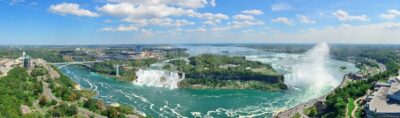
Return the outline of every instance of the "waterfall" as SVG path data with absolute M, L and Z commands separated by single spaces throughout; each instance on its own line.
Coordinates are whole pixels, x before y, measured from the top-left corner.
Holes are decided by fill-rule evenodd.
M 286 74 L 285 77 L 285 84 L 292 88 L 311 88 L 318 91 L 322 89 L 324 88 L 322 87 L 329 86 L 334 87 L 338 85 L 339 83 L 329 71 L 327 65 L 328 61 L 330 60 L 329 55 L 329 46 L 325 43 L 320 43 L 304 54 L 304 59 L 299 63 L 295 65 L 294 65 L 292 73 Z
M 178 88 L 178 82 L 184 79 L 185 77 L 186 76 L 182 73 L 179 73 L 162 70 L 148 69 L 141 69 L 137 71 L 136 72 L 137 79 L 132 83 L 139 85 L 142 85 L 156 87 L 163 87 L 173 89 Z

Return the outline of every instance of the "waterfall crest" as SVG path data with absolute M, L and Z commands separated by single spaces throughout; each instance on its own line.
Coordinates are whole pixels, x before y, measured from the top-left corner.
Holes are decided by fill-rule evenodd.
M 137 71 L 136 72 L 137 79 L 132 83 L 139 85 L 142 85 L 156 87 L 161 87 L 173 89 L 178 88 L 178 82 L 179 82 L 185 78 L 185 75 L 182 73 L 173 72 L 162 70 L 145 69 L 141 69 Z
M 329 56 L 329 48 L 328 44 L 324 43 L 320 43 L 304 54 L 304 59 L 302 62 L 295 65 L 292 73 L 285 75 L 285 84 L 293 88 L 310 88 L 318 90 L 318 89 L 322 89 L 325 85 L 332 86 L 337 86 L 339 83 L 334 77 L 328 70 L 327 64 L 330 59 Z

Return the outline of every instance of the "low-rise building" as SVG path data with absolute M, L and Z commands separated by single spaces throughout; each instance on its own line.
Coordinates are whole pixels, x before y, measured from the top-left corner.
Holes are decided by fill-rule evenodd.
M 367 118 L 377 118 L 375 117 L 384 118 L 399 118 L 400 116 L 400 80 L 397 78 L 392 78 L 387 82 L 389 83 L 376 83 L 375 86 L 375 91 L 371 94 L 373 95 L 368 96 L 366 100 L 368 101 L 365 108 Z

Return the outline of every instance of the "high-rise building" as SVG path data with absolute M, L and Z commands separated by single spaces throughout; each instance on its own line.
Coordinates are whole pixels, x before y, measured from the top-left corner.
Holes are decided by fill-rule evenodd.
M 31 65 L 31 58 L 28 54 L 27 56 L 25 52 L 23 52 L 21 59 L 22 63 L 24 68 L 29 68 Z

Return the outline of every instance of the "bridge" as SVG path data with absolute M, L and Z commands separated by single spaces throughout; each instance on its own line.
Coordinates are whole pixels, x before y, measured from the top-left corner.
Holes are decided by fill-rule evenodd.
M 92 64 L 101 62 L 105 62 L 103 61 L 97 60 L 95 61 L 90 61 L 74 62 L 68 62 L 52 63 L 47 63 L 49 64 L 57 66 L 58 69 L 60 69 L 70 65 L 80 65 L 85 66 L 89 68 L 92 68 Z M 123 64 L 121 65 L 114 65 L 115 70 L 116 69 L 115 73 L 116 71 L 116 76 L 120 76 L 120 67 L 125 66 L 127 66 Z
M 98 60 L 94 61 L 89 61 L 75 62 L 67 62 L 53 63 L 49 63 L 49 64 L 59 66 L 56 68 L 60 69 L 70 65 L 82 65 L 90 68 L 93 66 L 90 64 L 101 62 L 105 62 L 103 61 Z

